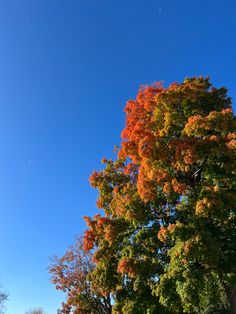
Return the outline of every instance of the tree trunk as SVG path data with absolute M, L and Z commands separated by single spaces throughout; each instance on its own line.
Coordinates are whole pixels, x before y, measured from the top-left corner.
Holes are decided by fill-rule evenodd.
M 231 288 L 227 287 L 225 288 L 227 297 L 230 307 L 230 309 L 232 314 L 236 314 L 236 286 L 232 287 L 229 287 Z

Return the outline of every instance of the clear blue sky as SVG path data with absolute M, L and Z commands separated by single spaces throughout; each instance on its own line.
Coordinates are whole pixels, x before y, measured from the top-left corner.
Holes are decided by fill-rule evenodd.
M 81 216 L 94 214 L 96 194 L 89 185 L 88 178 L 93 169 L 101 168 L 99 160 L 103 157 L 111 158 L 114 145 L 120 143 L 120 133 L 124 125 L 123 108 L 127 99 L 134 97 L 140 85 L 163 79 L 167 84 L 173 81 L 182 81 L 186 76 L 210 75 L 215 86 L 228 86 L 231 97 L 236 98 L 235 76 L 236 70 L 236 0 L 201 0 L 195 1 L 177 0 L 28 0 L 6 0 L 0 2 L 0 211 L 0 237 L 1 241 L 0 280 L 11 295 L 7 305 L 9 314 L 22 314 L 30 307 L 42 306 L 49 314 L 55 314 L 63 297 L 49 282 L 47 268 L 51 254 L 62 254 L 68 246 L 73 243 L 77 234 L 82 234 L 85 225 Z

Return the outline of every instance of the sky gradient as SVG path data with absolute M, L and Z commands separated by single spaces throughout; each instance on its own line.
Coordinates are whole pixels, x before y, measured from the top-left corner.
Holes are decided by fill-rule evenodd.
M 223 1 L 203 0 L 194 1 L 176 0 L 157 1 L 151 0 L 9 0 L 0 2 L 0 209 L 0 236 L 1 240 L 0 281 L 9 295 L 8 314 L 24 314 L 28 308 L 42 306 L 48 314 L 55 314 L 64 297 L 50 284 L 47 270 L 50 255 L 63 254 L 67 247 L 75 242 L 76 235 L 81 235 L 85 227 L 82 216 L 95 214 L 96 192 L 89 186 L 88 179 L 93 169 L 101 169 L 100 159 L 114 157 L 113 147 L 120 142 L 120 134 L 125 122 L 123 109 L 127 100 L 135 97 L 140 85 L 162 80 L 166 86 L 173 81 L 181 82 L 186 76 L 209 75 L 214 85 L 228 87 L 230 97 L 236 98 L 235 74 L 236 70 L 236 2 L 232 0 Z

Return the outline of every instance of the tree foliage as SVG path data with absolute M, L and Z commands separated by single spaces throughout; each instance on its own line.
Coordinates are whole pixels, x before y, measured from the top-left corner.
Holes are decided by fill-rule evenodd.
M 122 140 L 116 161 L 103 159 L 104 169 L 98 172 L 94 171 L 90 178 L 91 185 L 99 191 L 97 205 L 101 212 L 93 217 L 85 217 L 88 227 L 84 235 L 84 251 L 92 253 L 94 264 L 89 273 L 92 288 L 106 295 L 111 294 L 114 301 L 112 313 L 230 313 L 236 313 L 236 157 L 236 121 L 232 111 L 231 102 L 226 89 L 213 87 L 207 78 L 187 78 L 182 84 L 174 83 L 165 89 L 160 83 L 141 87 L 135 100 L 129 100 L 125 106 L 126 124 L 122 134 Z
M 56 289 L 63 291 L 67 294 L 67 301 L 62 303 L 62 309 L 57 313 L 64 314 L 72 313 L 71 311 L 76 314 L 109 314 L 111 311 L 110 298 L 110 294 L 103 294 L 98 288 L 94 289 L 89 275 L 95 266 L 92 260 L 92 254 L 83 249 L 83 243 L 81 238 L 79 238 L 76 244 L 68 249 L 64 256 L 60 257 L 54 256 L 49 270 L 52 276 L 52 283 L 56 284 Z

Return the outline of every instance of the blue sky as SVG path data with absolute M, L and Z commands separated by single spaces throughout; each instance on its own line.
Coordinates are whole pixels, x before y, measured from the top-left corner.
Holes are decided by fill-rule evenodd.
M 88 178 L 93 169 L 101 168 L 100 161 L 103 157 L 113 157 L 113 146 L 120 143 L 120 133 L 124 125 L 123 108 L 127 99 L 134 98 L 140 85 L 164 79 L 166 85 L 174 81 L 182 81 L 186 76 L 209 75 L 216 86 L 228 86 L 231 98 L 236 99 L 235 75 L 236 69 L 236 4 L 234 0 L 223 1 L 203 0 L 194 1 L 176 0 L 157 1 L 149 0 L 10 0 L 0 2 L 0 209 L 0 235 L 1 241 L 0 280 L 9 293 L 8 314 L 23 314 L 28 308 L 42 306 L 48 314 L 54 314 L 64 298 L 49 282 L 47 271 L 50 255 L 62 253 L 86 227 L 81 216 L 95 214 L 96 192 L 89 187 Z

